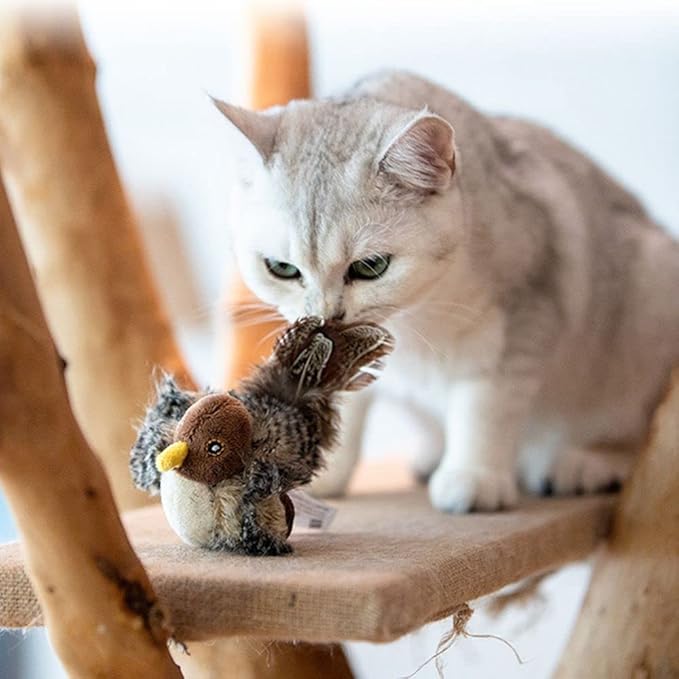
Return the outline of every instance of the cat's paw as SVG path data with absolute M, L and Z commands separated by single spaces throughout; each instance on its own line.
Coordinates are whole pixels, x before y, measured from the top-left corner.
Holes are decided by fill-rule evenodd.
M 437 450 L 432 448 L 426 451 L 421 452 L 410 461 L 409 466 L 412 473 L 419 482 L 424 483 L 428 482 L 438 467 L 443 456 L 442 449 L 435 452 L 429 452 L 432 450 Z
M 480 467 L 448 468 L 442 465 L 432 476 L 429 482 L 429 496 L 434 507 L 448 513 L 466 513 L 473 510 L 492 511 L 515 506 L 518 500 L 518 490 L 513 474 Z
M 444 454 L 445 448 L 445 437 L 443 429 L 434 422 L 425 420 L 425 427 L 423 427 L 421 448 L 417 452 L 411 459 L 409 465 L 411 472 L 420 483 L 427 483 L 440 464 Z
M 632 457 L 626 452 L 605 452 L 575 447 L 566 449 L 555 455 L 547 466 L 541 465 L 526 466 L 522 471 L 522 482 L 526 489 L 534 494 L 547 495 L 567 495 L 618 490 L 628 475 Z

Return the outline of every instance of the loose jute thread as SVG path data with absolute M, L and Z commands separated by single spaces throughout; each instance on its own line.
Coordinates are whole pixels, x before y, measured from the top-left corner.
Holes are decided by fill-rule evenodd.
M 469 633 L 466 628 L 469 621 L 474 611 L 468 604 L 464 603 L 452 611 L 452 626 L 450 630 L 443 635 L 438 644 L 436 652 L 419 666 L 415 671 L 400 679 L 411 679 L 433 660 L 435 661 L 435 665 L 439 679 L 444 679 L 442 661 L 442 657 L 452 646 L 458 638 L 462 637 L 467 638 L 490 639 L 494 639 L 499 641 L 506 645 L 513 653 L 518 663 L 523 664 L 525 662 L 511 643 L 505 639 L 496 635 L 490 634 Z

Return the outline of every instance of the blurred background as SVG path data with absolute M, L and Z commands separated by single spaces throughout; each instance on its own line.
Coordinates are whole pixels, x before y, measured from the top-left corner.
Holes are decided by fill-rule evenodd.
M 679 235 L 679 4 L 659 1 L 566 3 L 525 0 L 518 2 L 368 2 L 307 2 L 314 93 L 320 96 L 338 92 L 369 71 L 386 68 L 404 68 L 437 80 L 487 112 L 519 114 L 547 125 L 591 155 L 644 201 L 657 220 Z M 248 2 L 231 0 L 226 7 L 201 3 L 79 3 L 86 41 L 99 66 L 99 95 L 116 159 L 140 221 L 154 271 L 174 322 L 183 349 L 196 376 L 207 385 L 220 382 L 216 341 L 222 292 L 233 270 L 226 231 L 232 154 L 230 130 L 210 104 L 207 93 L 241 104 L 246 102 L 248 63 Z M 445 655 L 446 675 L 477 678 L 548 677 L 566 640 L 585 591 L 589 568 L 583 563 L 560 571 L 542 585 L 541 596 L 524 606 L 516 606 L 495 620 L 481 610 L 471 621 L 470 632 L 499 634 L 513 643 L 526 663 L 519 665 L 509 649 L 493 639 L 472 639 L 458 643 Z M 433 654 L 449 623 L 441 621 L 390 645 L 349 644 L 349 654 L 358 677 L 374 678 L 407 676 Z M 0 679 L 51 679 L 63 676 L 41 632 L 0 632 Z M 378 418 L 389 426 L 371 425 L 365 444 L 366 456 L 416 454 L 418 434 L 413 424 L 384 404 Z M 0 495 L 0 541 L 15 538 L 12 522 Z M 437 676 L 432 662 L 416 675 L 423 679 Z

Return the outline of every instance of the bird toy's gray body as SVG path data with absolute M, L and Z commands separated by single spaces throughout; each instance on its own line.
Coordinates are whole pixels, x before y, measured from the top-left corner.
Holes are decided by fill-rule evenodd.
M 309 316 L 293 324 L 279 338 L 269 359 L 235 390 L 222 394 L 182 391 L 168 375 L 158 385 L 156 401 L 148 410 L 129 460 L 135 485 L 151 493 L 159 493 L 169 522 L 182 539 L 192 545 L 252 554 L 281 554 L 291 551 L 287 540 L 291 527 L 293 509 L 286 492 L 310 481 L 323 465 L 323 452 L 333 445 L 339 424 L 335 399 L 337 392 L 361 389 L 375 379 L 381 360 L 394 347 L 389 332 L 373 324 L 343 325 Z

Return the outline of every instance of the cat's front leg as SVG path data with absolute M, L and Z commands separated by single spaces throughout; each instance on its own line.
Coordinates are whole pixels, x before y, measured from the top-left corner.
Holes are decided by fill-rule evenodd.
M 429 492 L 432 504 L 440 510 L 453 513 L 465 513 L 472 510 L 490 511 L 514 506 L 518 499 L 516 467 L 519 442 L 537 387 L 537 381 L 532 379 L 502 377 L 463 380 L 453 383 L 449 391 L 446 412 L 446 446 L 442 462 L 430 479 Z
M 326 466 L 310 484 L 309 489 L 312 494 L 319 497 L 329 497 L 340 496 L 344 494 L 348 485 L 361 452 L 363 434 L 368 413 L 374 399 L 373 388 L 368 388 L 361 391 L 344 395 L 345 400 L 340 409 L 341 418 L 339 442 L 333 450 L 327 451 L 326 456 Z

